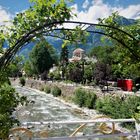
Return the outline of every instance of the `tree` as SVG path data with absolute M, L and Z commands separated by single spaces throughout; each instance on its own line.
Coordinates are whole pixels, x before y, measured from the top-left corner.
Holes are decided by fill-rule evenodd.
M 52 64 L 56 64 L 57 63 L 57 59 L 56 54 L 54 49 L 45 39 L 41 39 L 40 42 L 37 43 L 36 46 L 35 46 L 30 54 L 29 58 L 30 58 L 31 65 L 32 71 L 33 69 L 34 74 L 42 74 L 45 73 L 43 72 L 48 73 L 49 69 L 54 65 Z
M 18 93 L 16 93 L 15 89 L 10 85 L 5 82 L 5 84 L 0 85 L 0 104 L 1 102 L 0 109 L 0 139 L 4 139 L 2 140 L 8 139 L 9 131 L 15 124 L 18 125 L 19 123 L 18 118 L 17 120 L 16 116 L 13 116 L 13 114 L 18 105 L 22 104 L 23 105 L 26 100 L 27 102 L 26 97 L 21 96 L 20 97 Z
M 122 17 L 119 16 L 118 13 L 113 13 L 112 15 L 107 18 L 103 19 L 100 19 L 100 24 L 104 24 L 110 26 L 115 27 L 122 30 L 126 32 L 126 34 L 123 33 L 113 29 L 114 28 L 107 28 L 103 27 L 101 28 L 104 33 L 107 34 L 109 33 L 110 36 L 117 39 L 120 43 L 112 39 L 112 46 L 108 47 L 97 47 L 93 48 L 90 54 L 96 56 L 96 58 L 102 62 L 106 63 L 110 65 L 112 70 L 113 79 L 122 78 L 130 78 L 135 79 L 135 78 L 140 76 L 140 71 L 139 73 L 140 65 L 139 61 L 140 59 L 140 42 L 139 44 L 140 36 L 140 27 L 139 25 L 140 23 L 138 19 L 134 24 L 125 26 L 126 25 L 120 25 L 120 21 Z M 108 37 L 105 36 L 103 37 L 108 39 Z
M 112 53 L 115 48 L 113 47 L 115 46 L 98 46 L 94 47 L 90 50 L 89 55 L 90 57 L 94 57 L 99 61 L 101 61 L 105 63 L 111 64 L 114 58 L 112 57 Z
M 112 54 L 116 51 L 113 50 L 116 50 L 114 46 L 98 46 L 93 48 L 92 48 L 89 54 L 91 55 L 89 56 L 93 56 L 96 57 L 97 61 L 96 65 L 95 63 L 94 79 L 95 79 L 97 83 L 102 82 L 103 80 L 105 81 L 109 79 L 111 80 L 115 78 L 116 78 L 116 77 L 112 75 L 112 67 L 116 59 Z
M 16 77 L 21 75 L 21 73 L 23 66 L 23 57 L 21 56 L 16 56 L 13 60 L 8 67 L 8 72 L 9 70 L 8 75 L 11 77 Z
M 34 72 L 32 68 L 31 67 L 31 63 L 28 59 L 24 64 L 24 68 L 23 68 L 25 72 L 28 77 L 33 76 Z
M 82 82 L 83 76 L 82 66 L 77 62 L 78 63 L 69 63 L 69 64 L 67 68 L 67 79 L 72 81 L 78 83 Z
M 46 33 L 46 35 L 50 35 L 50 32 L 54 30 L 54 28 L 58 28 L 57 25 L 62 25 L 64 21 L 69 20 L 72 15 L 71 8 L 68 8 L 67 3 L 66 1 L 62 0 L 59 1 L 55 0 L 48 0 L 50 1 L 42 0 L 30 0 L 31 3 L 32 1 L 32 6 L 28 9 L 21 13 L 19 13 L 17 14 L 12 22 L 12 26 L 11 27 L 1 26 L 0 29 L 0 39 L 1 37 L 0 44 L 0 49 L 5 39 L 10 47 L 3 56 L 0 60 L 0 69 L 10 61 L 13 57 L 17 51 L 19 49 L 25 44 L 26 44 L 35 39 L 35 37 L 38 38 L 44 33 Z M 66 0 L 68 1 L 70 0 Z
M 97 84 L 104 84 L 102 85 L 107 84 L 107 79 L 108 81 L 111 76 L 111 69 L 110 65 L 107 64 L 99 61 L 95 64 L 94 75 L 94 80 L 95 80 Z
M 119 43 L 115 41 L 111 40 L 113 41 L 113 44 L 115 44 L 124 50 L 125 50 L 125 55 L 129 56 L 133 62 L 139 62 L 140 58 L 140 42 L 139 44 L 140 36 L 140 25 L 139 27 L 140 22 L 138 20 L 132 25 L 127 26 L 123 25 L 124 26 L 120 25 L 119 21 L 120 21 L 122 17 L 117 14 L 119 13 L 115 12 L 115 13 L 111 13 L 113 14 L 107 18 L 103 19 L 101 19 L 99 20 L 99 24 L 103 24 L 114 27 L 115 28 L 117 28 L 123 31 L 124 32 L 119 32 L 119 30 L 115 30 L 112 28 L 108 28 L 102 27 L 102 29 L 104 32 L 105 33 L 109 33 L 111 37 L 116 38 L 119 42 Z
M 66 46 L 61 49 L 60 61 L 62 65 L 67 65 L 68 63 L 68 55 L 69 51 L 68 53 L 68 47 Z
M 69 59 L 68 61 L 68 59 L 69 51 L 68 53 L 67 41 L 64 41 L 64 43 L 62 45 L 60 57 L 60 62 L 62 73 L 62 78 L 64 79 L 67 67 Z
M 92 82 L 93 78 L 93 73 L 95 68 L 95 64 L 94 63 L 90 63 L 86 65 L 85 64 L 84 71 L 84 79 L 87 80 L 85 81 L 89 83 Z

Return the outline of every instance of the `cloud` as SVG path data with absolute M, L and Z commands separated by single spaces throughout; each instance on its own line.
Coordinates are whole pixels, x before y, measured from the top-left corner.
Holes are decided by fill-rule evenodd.
M 121 15 L 127 18 L 131 18 L 136 19 L 140 18 L 140 4 L 138 5 L 131 5 L 128 7 L 124 9 L 122 8 L 121 7 L 119 12 L 120 14 Z
M 108 17 L 110 14 L 111 13 L 110 8 L 107 4 L 104 4 L 102 0 L 95 0 L 93 1 L 92 2 L 92 3 L 88 10 L 83 10 L 79 11 L 78 9 L 78 5 L 77 4 L 73 5 L 73 10 L 74 8 L 73 12 L 77 14 L 77 17 L 73 18 L 73 20 L 80 21 L 91 22 L 95 22 L 93 23 L 97 22 L 97 19 L 100 18 Z
M 95 23 L 97 23 L 97 19 L 100 18 L 105 18 L 112 14 L 114 12 L 118 11 L 120 15 L 125 17 L 127 18 L 131 18 L 136 19 L 140 18 L 140 4 L 138 5 L 131 5 L 125 8 L 121 6 L 112 6 L 103 2 L 103 0 L 91 0 L 90 3 L 90 7 L 87 9 L 86 10 L 84 9 L 80 11 L 78 10 L 78 6 L 79 5 L 75 4 L 71 7 L 73 7 L 73 12 L 77 14 L 77 17 L 75 17 L 71 20 L 79 21 Z M 85 1 L 84 3 L 86 3 L 86 0 Z
M 90 4 L 88 0 L 85 0 L 82 6 L 85 10 L 89 5 Z
M 12 18 L 12 14 L 11 14 L 1 6 L 0 7 L 0 25 L 10 25 L 10 22 L 9 22 Z

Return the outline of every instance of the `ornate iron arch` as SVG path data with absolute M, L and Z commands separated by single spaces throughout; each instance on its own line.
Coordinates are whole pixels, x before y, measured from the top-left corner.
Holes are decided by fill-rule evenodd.
M 50 23 L 46 23 L 42 25 L 37 27 L 37 28 L 31 30 L 20 38 L 17 41 L 12 47 L 8 48 L 4 54 L 0 59 L 0 70 L 4 69 L 9 63 L 17 52 L 26 44 L 27 44 L 35 37 L 40 34 L 44 34 L 46 31 L 47 33 L 46 35 L 54 36 L 49 33 L 55 30 L 72 30 L 74 29 L 62 28 L 58 28 L 57 26 L 63 23 L 68 24 L 74 24 L 79 25 L 84 27 L 87 26 L 84 30 L 91 26 L 101 27 L 105 27 L 111 29 L 112 29 L 123 34 L 127 36 L 132 40 L 136 42 L 138 42 L 132 35 L 116 27 L 103 24 L 99 24 L 83 22 L 71 21 L 57 21 Z M 140 60 L 140 56 L 139 55 L 134 53 L 132 49 L 126 45 L 126 43 L 121 40 L 118 39 L 114 37 L 114 36 L 101 31 L 93 31 L 87 30 L 87 32 L 94 33 L 96 33 L 104 35 L 109 37 L 115 40 L 121 44 L 129 50 L 133 55 L 136 59 Z M 53 28 L 51 28 L 55 25 L 57 27 Z M 65 39 L 65 36 L 64 38 L 61 39 Z M 58 35 L 57 37 L 59 37 Z M 49 30 L 50 29 L 52 30 Z

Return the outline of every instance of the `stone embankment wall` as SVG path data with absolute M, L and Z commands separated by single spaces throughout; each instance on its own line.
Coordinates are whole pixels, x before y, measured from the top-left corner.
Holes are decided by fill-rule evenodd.
M 101 90 L 99 89 L 101 88 L 90 86 L 83 86 L 79 84 L 72 84 L 61 82 L 60 82 L 52 81 L 54 82 L 50 81 L 43 81 L 31 79 L 26 79 L 26 83 L 25 86 L 37 89 L 39 89 L 39 90 L 46 85 L 51 87 L 55 86 L 59 86 L 57 87 L 61 88 L 62 92 L 62 95 L 65 96 L 71 96 L 74 92 L 75 89 L 79 87 L 80 89 L 80 87 L 86 89 L 86 90 L 94 92 L 98 94 L 98 95 L 102 95 L 103 94 Z M 15 79 L 15 81 L 12 77 L 11 80 L 12 85 L 17 86 L 15 85 L 20 85 L 19 83 L 19 79 Z
M 39 89 L 39 90 L 46 85 L 52 87 L 56 85 L 57 86 L 60 88 L 61 88 L 62 92 L 62 94 L 65 98 L 66 95 L 67 97 L 72 96 L 72 93 L 73 95 L 75 89 L 79 87 L 83 88 L 89 91 L 91 91 L 97 94 L 98 97 L 102 97 L 108 95 L 117 96 L 115 95 L 119 96 L 118 95 L 121 97 L 125 97 L 127 95 L 134 95 L 134 93 L 132 92 L 125 92 L 121 90 L 115 90 L 117 89 L 107 92 L 102 92 L 100 88 L 96 86 L 83 86 L 79 84 L 71 84 L 62 82 L 50 81 L 45 81 L 37 80 L 26 78 L 26 82 L 25 86 L 31 87 L 32 88 Z M 19 83 L 19 79 L 11 79 L 12 84 L 15 85 L 20 85 Z

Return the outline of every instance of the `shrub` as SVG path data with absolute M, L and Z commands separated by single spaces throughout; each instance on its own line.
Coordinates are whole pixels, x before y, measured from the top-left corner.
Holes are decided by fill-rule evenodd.
M 102 98 L 98 98 L 96 101 L 95 107 L 100 113 L 102 110 L 102 106 L 103 108 L 104 103 Z
M 129 96 L 125 98 L 125 99 L 118 96 L 117 97 L 107 96 L 103 99 L 104 98 L 100 99 L 97 99 L 96 105 L 96 109 L 100 112 L 105 114 L 106 115 L 110 116 L 110 117 L 115 119 L 124 118 L 132 118 L 138 111 L 137 107 L 140 105 L 140 97 L 136 96 Z M 131 125 L 130 123 L 129 128 L 132 128 L 132 124 Z M 125 126 L 127 125 L 123 123 L 123 126 Z M 128 124 L 127 127 L 128 129 Z
M 95 93 L 91 92 L 89 92 L 81 88 L 79 88 L 75 90 L 74 95 L 74 99 L 73 99 L 75 103 L 79 105 L 79 107 L 86 107 L 90 109 L 96 108 L 95 107 L 95 105 L 97 97 Z
M 54 76 L 54 73 L 52 72 L 51 71 L 48 75 L 51 80 L 53 80 Z
M 26 81 L 24 77 L 21 77 L 20 80 L 20 84 L 23 86 L 25 86 Z
M 97 102 L 98 106 L 95 107 L 97 107 L 96 109 L 103 113 L 112 117 L 113 118 L 122 118 L 121 116 L 125 113 L 120 111 L 122 111 L 121 107 L 122 109 L 122 106 L 123 102 L 119 96 L 115 97 L 107 96 L 103 99 L 99 99 L 99 102 Z M 101 102 L 101 106 L 100 104 Z
M 91 82 L 93 78 L 93 66 L 91 65 L 87 65 L 86 67 L 85 65 L 84 72 L 84 77 L 88 83 L 92 83 Z
M 0 71 L 0 88 L 2 84 L 3 85 L 5 83 L 9 84 L 10 85 L 11 85 L 10 81 L 8 77 L 8 72 L 6 72 Z
M 42 91 L 44 91 L 44 86 L 41 86 L 39 90 Z
M 81 107 L 85 106 L 86 91 L 84 89 L 80 88 L 79 88 L 75 90 L 74 95 L 74 102 L 80 106 L 78 107 Z
M 60 80 L 61 79 L 61 75 L 59 71 L 54 71 L 54 79 L 56 80 Z
M 9 131 L 15 124 L 19 124 L 19 123 L 16 117 L 12 115 L 14 114 L 13 113 L 18 105 L 21 103 L 23 105 L 26 100 L 26 97 L 20 97 L 17 92 L 16 94 L 14 87 L 13 89 L 10 85 L 6 84 L 2 84 L 4 85 L 0 85 L 0 139 L 1 139 L 5 140 L 4 139 L 8 138 Z
M 95 108 L 96 98 L 97 100 L 97 95 L 95 93 L 91 92 L 87 92 L 85 102 L 85 106 L 90 109 L 94 109 Z
M 44 90 L 46 93 L 50 93 L 51 92 L 51 88 L 50 87 L 46 85 L 44 88 Z
M 61 96 L 61 89 L 59 87 L 55 86 L 52 88 L 52 92 L 53 96 L 58 97 L 56 96 Z
M 69 63 L 69 64 L 67 68 L 66 75 L 66 79 L 70 80 L 74 82 L 79 83 L 82 81 L 83 77 L 83 73 L 81 65 L 78 63 Z

